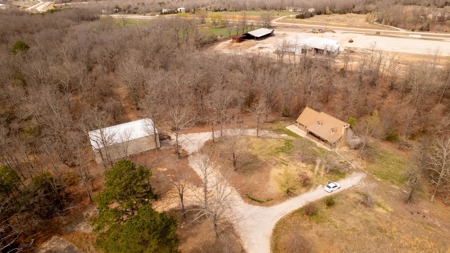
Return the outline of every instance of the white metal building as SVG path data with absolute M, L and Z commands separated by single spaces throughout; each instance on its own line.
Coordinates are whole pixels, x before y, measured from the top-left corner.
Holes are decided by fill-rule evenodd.
M 279 50 L 283 50 L 294 53 L 298 54 L 305 53 L 310 54 L 314 54 L 318 53 L 330 55 L 335 56 L 339 54 L 340 47 L 337 41 L 330 39 L 318 37 L 300 37 L 288 45 L 283 48 L 279 47 Z
M 250 38 L 259 39 L 265 38 L 271 36 L 275 35 L 274 34 L 274 30 L 273 29 L 261 28 L 259 29 L 257 29 L 246 33 L 243 35 Z
M 154 126 L 152 120 L 148 119 L 139 120 L 104 128 L 91 131 L 88 133 L 93 150 L 95 154 L 95 159 L 97 163 L 101 163 L 107 160 L 115 160 L 160 147 L 158 132 Z

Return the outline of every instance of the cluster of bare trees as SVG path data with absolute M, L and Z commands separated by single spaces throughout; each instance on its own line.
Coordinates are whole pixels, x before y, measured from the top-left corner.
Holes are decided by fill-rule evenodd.
M 201 22 L 205 23 L 207 17 L 210 17 L 214 26 L 217 26 L 219 20 L 211 13 L 218 13 L 222 11 L 233 11 L 241 14 L 250 11 L 260 10 L 265 11 L 284 11 L 293 9 L 305 11 L 313 7 L 315 14 L 329 14 L 336 13 L 340 14 L 351 13 L 358 13 L 367 14 L 367 21 L 371 22 L 376 21 L 383 24 L 395 26 L 416 31 L 448 31 L 448 25 L 445 21 L 450 20 L 450 9 L 447 1 L 443 0 L 434 0 L 424 1 L 412 0 L 394 1 L 386 0 L 380 1 L 368 0 L 343 0 L 335 1 L 323 0 L 311 2 L 312 1 L 287 1 L 283 0 L 263 1 L 259 0 L 249 1 L 184 1 L 183 3 L 166 1 L 137 1 L 133 0 L 123 1 L 91 1 L 88 6 L 97 13 L 110 14 L 116 13 L 131 14 L 148 14 L 153 15 L 160 14 L 164 10 L 165 13 L 176 13 L 177 8 L 183 7 L 188 12 L 196 14 Z M 270 27 L 270 23 L 271 17 L 270 12 L 261 14 L 261 26 L 266 27 Z M 77 1 L 72 1 L 69 7 L 86 7 L 86 3 L 77 4 Z M 63 8 L 67 6 L 62 4 L 57 6 Z M 228 27 L 225 21 L 223 26 Z
M 437 197 L 441 197 L 447 205 L 449 203 L 450 193 L 450 138 L 448 135 L 436 136 L 438 137 L 422 140 L 417 146 L 414 153 L 412 167 L 409 173 L 408 182 L 411 188 L 407 199 L 408 203 L 412 201 L 415 192 L 422 184 L 431 185 L 431 202 Z
M 367 14 L 367 19 L 370 23 L 375 20 L 382 24 L 395 26 L 414 31 L 434 31 L 447 32 L 449 27 L 447 20 L 450 20 L 450 9 L 447 3 L 439 3 L 437 2 L 431 5 L 416 3 L 412 6 L 405 6 L 404 4 L 387 1 L 381 1 L 372 7 L 372 13 Z
M 312 2 L 304 0 L 300 1 L 272 0 L 273 1 L 251 0 L 247 1 L 231 0 L 219 0 L 215 1 L 203 0 L 192 0 L 180 2 L 147 0 L 148 1 L 136 0 L 121 1 L 113 0 L 99 2 L 91 0 L 89 4 L 96 7 L 101 10 L 105 10 L 111 13 L 117 12 L 142 14 L 155 13 L 159 13 L 162 9 L 171 10 L 175 10 L 180 7 L 184 7 L 188 11 L 194 12 L 203 9 L 210 11 L 239 11 L 262 10 L 285 10 L 290 7 L 300 8 L 306 10 L 309 8 L 314 8 L 321 13 L 326 13 L 327 6 L 331 12 L 338 13 L 347 13 L 354 12 L 365 13 L 379 10 L 381 15 L 382 10 L 388 10 L 384 6 L 410 6 L 412 5 L 426 7 L 435 7 L 442 8 L 448 5 L 447 1 L 443 0 L 428 0 L 424 1 L 416 0 L 409 0 L 395 1 L 385 0 L 381 1 L 369 0 L 339 0 L 335 1 L 325 0 L 320 0 Z M 70 1 L 72 6 L 77 4 L 77 2 L 87 2 L 86 1 Z M 59 4 L 65 1 L 54 1 Z

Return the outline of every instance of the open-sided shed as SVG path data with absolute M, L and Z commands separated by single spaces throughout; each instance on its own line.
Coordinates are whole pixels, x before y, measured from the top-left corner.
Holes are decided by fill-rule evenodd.
M 102 163 L 106 161 L 112 161 L 132 155 L 160 147 L 158 132 L 155 127 L 151 119 L 143 119 L 139 120 L 117 125 L 91 131 L 88 133 L 95 156 L 96 163 Z
M 261 28 L 259 29 L 258 29 L 245 33 L 245 38 L 254 39 L 263 39 L 274 35 L 274 31 L 273 29 Z

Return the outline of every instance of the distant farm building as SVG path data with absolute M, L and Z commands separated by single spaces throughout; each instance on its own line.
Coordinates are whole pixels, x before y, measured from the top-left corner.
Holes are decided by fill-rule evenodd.
M 240 35 L 236 35 L 232 37 L 232 42 L 235 43 L 241 43 L 244 39 L 245 36 L 242 34 L 238 34 Z
M 323 142 L 332 148 L 334 148 L 345 144 L 346 142 L 348 132 L 350 125 L 323 112 L 318 112 L 308 107 L 306 107 L 299 117 L 296 122 L 296 126 L 304 131 L 306 131 L 308 135 L 317 139 Z
M 287 45 L 285 45 L 278 47 L 278 50 L 282 50 L 286 52 L 289 52 L 297 54 L 301 54 L 303 53 L 315 55 L 316 54 L 322 54 L 326 55 L 335 56 L 339 54 L 340 47 L 337 41 L 329 39 L 317 37 L 305 37 L 303 38 L 299 38 L 292 42 Z
M 88 133 L 92 147 L 94 151 L 96 163 L 101 163 L 108 160 L 112 161 L 132 155 L 160 147 L 158 132 L 154 126 L 152 120 L 148 119 L 139 120 L 104 128 L 91 131 Z
M 177 12 L 185 12 L 185 8 L 183 7 L 179 7 L 181 8 L 177 8 Z
M 294 7 L 288 7 L 288 11 L 291 12 L 298 12 L 302 11 L 302 8 Z
M 255 30 L 242 34 L 233 36 L 232 38 L 232 42 L 235 43 L 239 43 L 244 41 L 245 40 L 253 39 L 260 40 L 274 35 L 274 31 L 273 29 L 261 28 L 256 30 Z
M 246 39 L 248 38 L 251 39 L 257 39 L 257 40 L 266 38 L 274 35 L 274 31 L 273 29 L 262 28 L 248 32 L 244 34 Z

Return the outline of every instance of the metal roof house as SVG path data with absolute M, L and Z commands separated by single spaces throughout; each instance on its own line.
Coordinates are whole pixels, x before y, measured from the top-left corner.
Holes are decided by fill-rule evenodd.
M 308 107 L 306 107 L 299 117 L 296 122 L 297 127 L 307 132 L 307 134 L 312 136 L 324 142 L 333 148 L 338 146 L 342 143 L 345 144 L 346 140 L 347 132 L 350 126 L 349 124 L 342 121 L 327 114 L 323 112 L 318 112 Z
M 152 120 L 148 119 L 139 120 L 113 126 L 95 130 L 88 132 L 90 142 L 95 154 L 95 159 L 98 164 L 103 163 L 106 161 L 112 161 L 132 155 L 160 147 L 158 132 L 154 126 Z
M 332 56 L 338 56 L 340 48 L 338 41 L 333 40 L 319 37 L 300 37 L 294 40 L 288 48 L 283 48 L 283 50 L 297 54 L 305 53 L 308 54 L 318 54 L 316 53 L 324 54 Z

